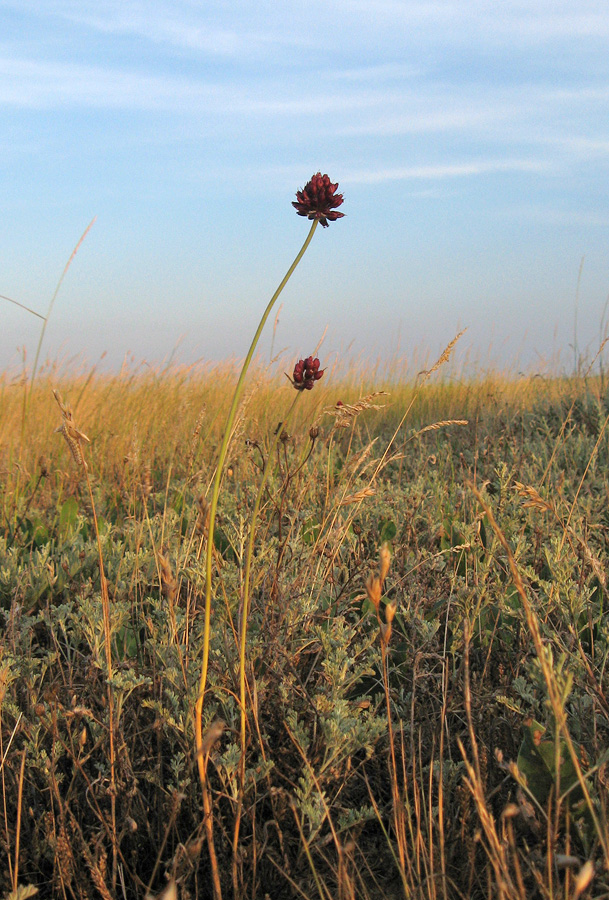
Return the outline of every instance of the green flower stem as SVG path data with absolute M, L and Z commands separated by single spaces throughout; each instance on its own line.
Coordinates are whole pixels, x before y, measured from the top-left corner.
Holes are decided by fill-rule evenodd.
M 244 362 L 235 390 L 231 407 L 227 419 L 216 470 L 211 499 L 206 554 L 206 580 L 203 649 L 199 690 L 195 706 L 194 727 L 198 769 L 201 785 L 205 786 L 206 776 L 206 765 L 203 745 L 202 724 L 202 716 L 208 672 L 211 626 L 212 578 L 213 543 L 215 521 L 224 464 L 239 404 L 246 382 L 246 375 L 265 324 L 275 303 L 300 261 L 313 237 L 318 221 L 313 220 L 309 233 L 303 245 L 271 299 L 261 319 Z

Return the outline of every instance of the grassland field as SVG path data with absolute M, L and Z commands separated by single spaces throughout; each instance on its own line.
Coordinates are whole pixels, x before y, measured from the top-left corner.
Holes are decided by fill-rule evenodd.
M 55 898 L 251 898 L 477 900 L 608 898 L 609 622 L 606 614 L 609 537 L 609 385 L 601 374 L 543 378 L 494 374 L 452 378 L 440 371 L 413 379 L 388 379 L 367 366 L 347 377 L 329 373 L 287 413 L 295 393 L 283 375 L 252 368 L 229 446 L 213 540 L 213 602 L 203 720 L 206 780 L 198 776 L 193 717 L 199 691 L 204 634 L 205 561 L 210 492 L 235 375 L 231 366 L 100 376 L 43 370 L 34 381 L 0 376 L 0 896 Z M 254 518 L 249 608 L 243 616 L 245 566 Z M 52 390 L 74 416 L 71 434 Z M 240 663 L 245 660 L 245 704 L 240 697 Z

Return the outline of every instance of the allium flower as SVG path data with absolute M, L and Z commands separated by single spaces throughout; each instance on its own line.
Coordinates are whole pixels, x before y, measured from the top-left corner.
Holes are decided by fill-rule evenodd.
M 325 370 L 319 368 L 320 364 L 320 359 L 310 356 L 305 359 L 297 362 L 294 368 L 292 383 L 297 390 L 311 390 L 316 382 L 323 376 Z
M 297 200 L 292 203 L 300 216 L 305 216 L 311 220 L 319 220 L 323 227 L 328 227 L 328 221 L 334 221 L 345 215 L 341 212 L 337 212 L 335 208 L 343 204 L 343 195 L 335 193 L 338 187 L 338 183 L 332 184 L 327 174 L 322 175 L 318 171 L 311 179 L 302 190 L 296 192 Z

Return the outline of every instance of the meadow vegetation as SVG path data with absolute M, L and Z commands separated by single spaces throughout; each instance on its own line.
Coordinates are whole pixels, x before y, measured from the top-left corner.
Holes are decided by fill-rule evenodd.
M 345 376 L 328 371 L 312 392 L 303 391 L 285 424 L 295 392 L 283 375 L 253 365 L 228 444 L 211 552 L 214 586 L 199 760 L 193 715 L 200 692 L 210 494 L 237 374 L 231 366 L 79 375 L 43 369 L 34 382 L 0 377 L 0 896 L 136 898 L 413 898 L 427 900 L 609 897 L 608 771 L 609 705 L 609 623 L 605 613 L 609 527 L 609 388 L 602 376 L 449 378 L 442 367 L 432 374 L 388 379 L 368 365 Z M 248 541 L 255 512 L 247 616 L 242 616 Z

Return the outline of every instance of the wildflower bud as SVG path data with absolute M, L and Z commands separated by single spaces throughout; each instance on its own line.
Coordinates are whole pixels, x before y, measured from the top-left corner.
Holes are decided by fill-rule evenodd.
M 316 440 L 319 435 L 319 427 L 317 426 L 312 426 L 309 430 L 309 437 L 312 442 Z
M 301 359 L 296 363 L 293 371 L 292 384 L 298 390 L 311 390 L 317 380 L 321 379 L 325 370 L 320 368 L 320 359 L 310 356 L 305 359 Z
M 311 220 L 319 220 L 323 227 L 328 227 L 328 223 L 344 216 L 344 214 L 336 211 L 337 207 L 341 206 L 343 202 L 343 195 L 336 193 L 338 183 L 332 184 L 327 174 L 322 175 L 318 171 L 311 179 L 302 190 L 296 192 L 297 200 L 292 203 L 299 216 L 305 216 Z
M 41 455 L 38 460 L 38 464 L 40 471 L 40 477 L 43 478 L 48 476 L 50 471 L 50 462 L 47 456 Z
M 391 558 L 391 554 L 387 543 L 384 543 L 381 548 L 379 554 L 381 570 L 380 574 L 381 582 L 384 582 L 389 570 Z
M 81 748 L 84 748 L 85 745 L 87 740 L 87 731 L 85 726 L 83 726 L 79 739 L 79 743 Z

